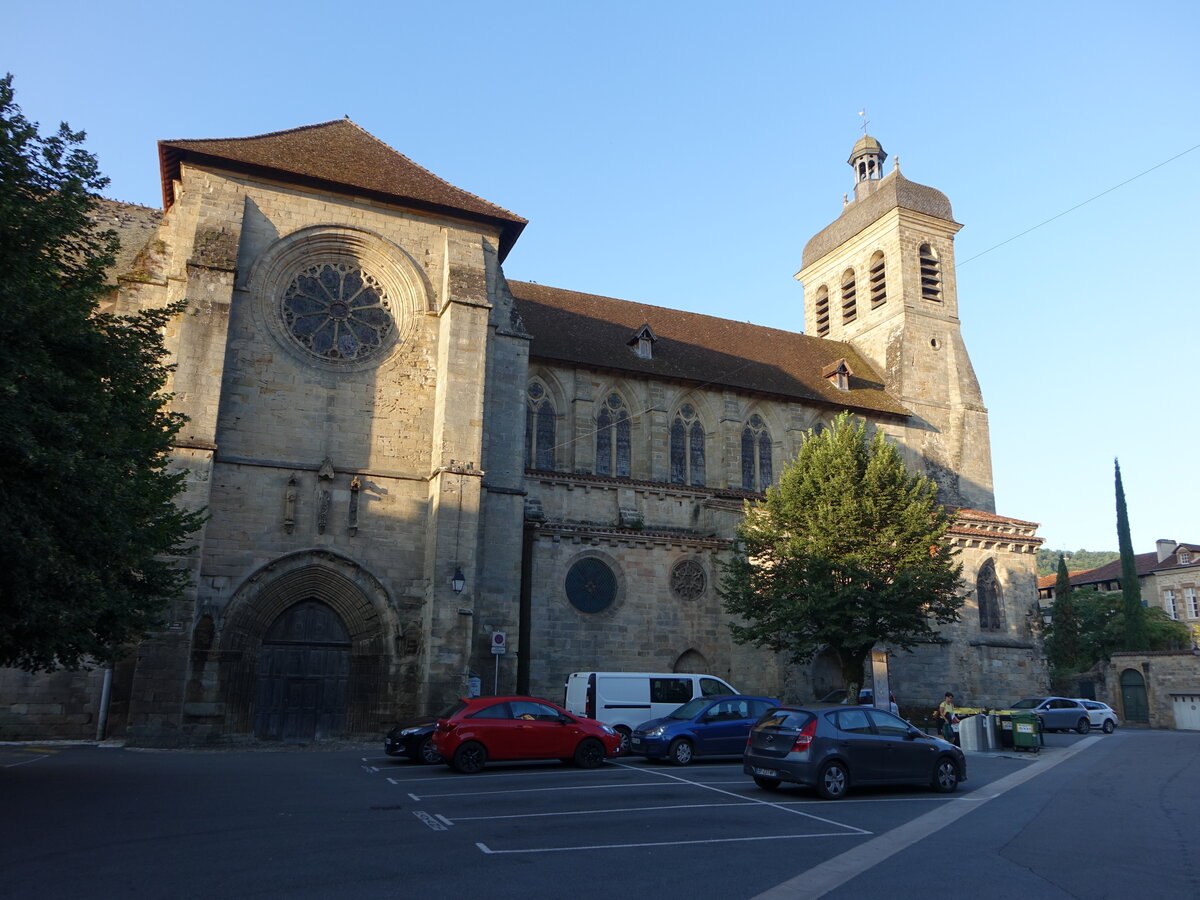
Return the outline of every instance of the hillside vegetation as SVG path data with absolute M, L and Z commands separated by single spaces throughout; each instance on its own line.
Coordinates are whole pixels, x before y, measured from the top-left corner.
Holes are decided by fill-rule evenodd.
M 1037 571 L 1039 576 L 1052 575 L 1057 573 L 1058 560 L 1060 555 L 1064 556 L 1069 573 L 1083 571 L 1099 567 L 1115 560 L 1119 559 L 1119 553 L 1115 551 L 1090 551 L 1081 549 L 1076 551 L 1068 551 L 1052 549 L 1039 549 L 1037 560 Z

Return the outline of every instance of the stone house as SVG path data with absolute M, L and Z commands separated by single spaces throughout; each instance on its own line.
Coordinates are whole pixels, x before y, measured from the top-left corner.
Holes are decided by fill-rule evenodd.
M 346 119 L 251 138 L 160 141 L 163 211 L 108 203 L 103 214 L 125 237 L 113 311 L 187 301 L 165 338 L 173 363 L 173 404 L 190 418 L 174 452 L 189 481 L 183 502 L 211 513 L 191 559 L 193 588 L 169 609 L 168 624 L 109 673 L 0 674 L 0 693 L 13 701 L 0 719 L 2 737 L 91 737 L 102 714 L 109 734 L 145 743 L 377 736 L 399 717 L 439 709 L 480 681 L 485 689 L 561 698 L 566 674 L 585 669 L 712 672 L 747 690 L 803 700 L 829 689 L 838 669 L 826 655 L 802 670 L 732 642 L 714 585 L 744 505 L 774 480 L 808 433 L 848 409 L 897 443 L 911 466 L 937 480 L 941 500 L 959 512 L 950 538 L 962 552 L 967 603 L 941 641 L 891 656 L 891 685 L 904 706 L 931 708 L 946 688 L 980 706 L 1043 690 L 1048 679 L 1036 635 L 1036 524 L 995 513 L 986 407 L 961 334 L 952 241 L 959 228 L 945 194 L 883 170 L 884 148 L 865 134 L 851 152 L 855 197 L 806 244 L 797 277 L 804 289 L 804 334 L 506 279 L 502 268 L 526 220 L 441 180 Z M 489 652 L 503 634 L 508 653 Z

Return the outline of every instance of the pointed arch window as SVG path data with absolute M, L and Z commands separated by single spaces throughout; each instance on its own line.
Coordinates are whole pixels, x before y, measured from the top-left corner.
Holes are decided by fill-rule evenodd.
M 886 291 L 886 266 L 884 254 L 880 251 L 876 251 L 871 258 L 869 272 L 869 286 L 871 309 L 877 308 L 885 303 L 887 298 Z
M 765 491 L 773 480 L 772 457 L 772 444 L 768 429 L 760 416 L 756 414 L 750 417 L 743 430 L 741 440 L 742 470 L 742 489 L 750 491 Z
M 842 286 L 841 290 L 842 302 L 842 324 L 849 324 L 857 318 L 856 299 L 856 277 L 853 269 L 846 269 L 842 276 Z
M 940 268 L 940 262 L 934 250 L 930 244 L 924 243 L 919 246 L 919 259 L 921 279 L 921 294 L 924 299 L 938 302 L 942 301 L 942 282 Z
M 671 466 L 670 479 L 672 483 L 704 486 L 705 482 L 705 432 L 694 408 L 689 404 L 684 404 L 677 414 L 670 430 L 670 462 Z
M 631 470 L 630 462 L 631 450 L 631 421 L 624 403 L 618 394 L 612 392 L 602 405 L 596 421 L 596 474 L 608 476 L 629 477 Z
M 827 337 L 830 331 L 830 302 L 828 286 L 822 285 L 817 290 L 815 302 L 815 312 L 816 332 L 818 337 Z
M 988 559 L 979 570 L 976 581 L 976 590 L 981 630 L 995 631 L 1003 629 L 1001 588 L 997 577 L 993 560 Z
M 527 390 L 525 461 L 526 468 L 553 472 L 555 468 L 555 447 L 556 413 L 548 392 L 543 384 L 538 381 L 531 381 Z

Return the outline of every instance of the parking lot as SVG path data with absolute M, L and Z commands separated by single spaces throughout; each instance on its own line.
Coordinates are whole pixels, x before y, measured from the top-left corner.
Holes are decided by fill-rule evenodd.
M 12 814 L 3 828 L 0 859 L 7 875 L 0 896 L 210 896 L 214 889 L 232 896 L 344 897 L 445 896 L 527 897 L 531 892 L 580 899 L 651 891 L 657 898 L 752 897 L 800 881 L 836 885 L 852 859 L 855 872 L 931 834 L 946 834 L 945 823 L 987 804 L 1017 778 L 1027 778 L 1091 742 L 1110 745 L 1118 736 L 1048 735 L 1048 753 L 970 756 L 968 781 L 950 796 L 912 788 L 853 790 L 844 801 L 822 801 L 801 787 L 768 792 L 756 787 L 736 759 L 702 760 L 685 767 L 626 757 L 588 771 L 559 763 L 491 763 L 475 776 L 386 756 L 374 748 L 301 751 L 144 751 L 91 747 L 3 747 L 0 773 Z

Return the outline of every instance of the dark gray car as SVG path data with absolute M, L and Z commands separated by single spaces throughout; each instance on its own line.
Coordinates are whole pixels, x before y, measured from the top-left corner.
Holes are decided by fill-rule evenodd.
M 891 713 L 871 707 L 843 706 L 830 709 L 779 707 L 764 714 L 752 728 L 743 759 L 743 769 L 761 789 L 777 790 L 784 781 L 812 787 L 823 799 L 841 799 L 851 786 L 894 784 L 926 785 L 937 792 L 952 793 L 966 777 L 966 760 L 961 750 L 941 739 L 925 733 Z

